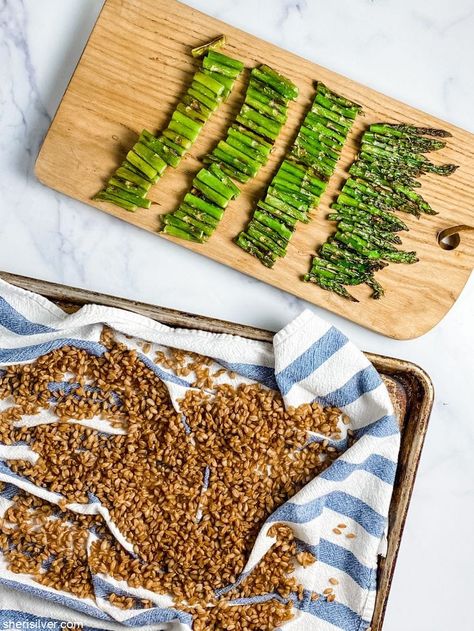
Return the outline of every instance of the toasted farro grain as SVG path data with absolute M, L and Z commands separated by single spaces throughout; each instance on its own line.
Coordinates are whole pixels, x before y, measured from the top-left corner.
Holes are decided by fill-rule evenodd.
M 39 486 L 65 496 L 58 507 L 20 491 L 0 523 L 0 544 L 11 571 L 31 574 L 39 583 L 83 597 L 94 595 L 89 573 L 103 572 L 132 586 L 172 595 L 176 608 L 192 613 L 196 629 L 272 630 L 291 618 L 293 605 L 275 600 L 243 607 L 231 605 L 231 599 L 275 593 L 287 599 L 292 593 L 302 599 L 305 592 L 293 575 L 296 560 L 305 567 L 317 560 L 308 552 L 299 553 L 292 528 L 276 523 L 267 532 L 277 540 L 251 574 L 223 598 L 216 598 L 215 591 L 236 581 L 243 569 L 258 533 L 269 515 L 340 455 L 328 442 L 307 442 L 308 430 L 336 439 L 340 434 L 341 411 L 314 403 L 286 410 L 279 394 L 257 384 L 235 386 L 215 384 L 223 369 L 211 371 L 212 359 L 174 349 L 156 354 L 155 361 L 181 375 L 191 375 L 200 390 L 189 390 L 180 405 L 190 434 L 172 405 L 166 385 L 140 361 L 138 353 L 114 341 L 113 332 L 105 328 L 100 339 L 109 350 L 100 358 L 73 347 L 64 347 L 39 358 L 32 364 L 8 367 L 0 379 L 0 398 L 12 397 L 12 405 L 0 413 L 0 442 L 12 444 L 23 439 L 39 456 L 37 462 L 9 461 L 10 468 Z M 79 515 L 66 509 L 69 502 L 89 503 L 91 494 L 100 501 L 137 555 L 133 557 L 118 544 L 100 517 Z M 35 414 L 48 407 L 57 415 L 57 423 L 27 428 L 15 426 L 25 414 Z M 127 433 L 111 435 L 80 425 L 80 421 L 98 416 Z M 151 607 L 153 603 L 113 594 L 108 598 L 116 607 Z M 91 526 L 98 537 L 87 556 L 86 543 Z M 51 381 L 65 384 L 51 390 Z
M 317 560 L 315 556 L 308 551 L 306 551 L 298 554 L 296 558 L 298 562 L 299 563 L 304 567 L 306 567 L 313 564 Z

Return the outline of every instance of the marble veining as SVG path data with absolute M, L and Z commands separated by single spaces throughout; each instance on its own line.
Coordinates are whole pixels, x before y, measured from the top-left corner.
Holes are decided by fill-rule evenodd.
M 97 0 L 0 0 L 0 269 L 277 330 L 305 306 L 303 301 L 210 261 L 43 187 L 33 176 L 33 165 L 41 143 L 103 2 Z M 472 410 L 474 283 L 472 276 L 459 300 L 438 327 L 419 339 L 406 342 L 391 341 L 316 307 L 310 307 L 334 323 L 364 349 L 407 358 L 423 366 L 434 379 L 437 396 L 403 540 L 384 627 L 385 631 L 470 631 L 473 622 L 467 614 L 473 586 L 474 539 L 470 533 L 474 515 L 474 414 Z M 473 131 L 474 91 L 474 6 L 471 0 L 365 0 L 187 0 L 192 6 L 419 108 Z M 463 547 L 456 545 L 462 536 Z

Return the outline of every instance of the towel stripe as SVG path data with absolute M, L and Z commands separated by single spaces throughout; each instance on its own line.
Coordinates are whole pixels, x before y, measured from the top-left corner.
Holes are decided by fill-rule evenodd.
M 156 606 L 121 621 L 122 624 L 129 626 L 142 626 L 157 623 L 178 621 L 190 625 L 192 622 L 192 616 L 185 612 L 179 611 L 170 607 L 165 608 Z M 118 595 L 135 598 L 135 594 L 122 588 L 112 585 L 97 575 L 92 575 L 95 596 L 98 598 L 107 599 L 110 594 L 114 593 Z
M 294 605 L 296 608 L 307 612 L 318 618 L 330 623 L 344 631 L 360 631 L 363 620 L 358 614 L 345 605 L 336 601 L 329 602 L 321 598 L 316 601 L 307 600 L 299 601 L 295 598 Z
M 61 592 L 51 589 L 38 588 L 26 583 L 0 577 L 0 584 L 10 588 L 20 590 L 33 596 L 59 604 L 101 620 L 111 621 L 112 619 L 109 615 L 97 608 L 95 605 L 89 604 L 82 599 L 66 596 Z
M 3 327 L 18 335 L 32 335 L 46 333 L 54 333 L 55 330 L 45 325 L 32 322 L 20 313 L 0 295 L 0 322 Z
M 399 426 L 396 418 L 392 415 L 385 415 L 376 421 L 358 429 L 354 429 L 354 437 L 358 439 L 366 435 L 371 436 L 379 437 L 381 438 L 394 435 L 399 433 Z
M 275 375 L 277 383 L 282 395 L 287 395 L 293 386 L 299 382 L 305 379 L 312 373 L 316 371 L 323 363 L 343 346 L 348 343 L 347 338 L 332 326 L 327 332 L 291 363 L 281 371 Z
M 284 504 L 273 513 L 267 521 L 269 523 L 280 521 L 295 523 L 303 523 L 311 521 L 317 517 L 327 508 L 346 516 L 354 520 L 370 534 L 376 537 L 381 537 L 384 533 L 386 522 L 386 518 L 381 515 L 360 499 L 341 491 L 334 491 L 304 504 L 297 505 L 290 501 Z
M 342 458 L 336 460 L 324 471 L 320 475 L 322 478 L 334 481 L 339 481 L 346 480 L 353 472 L 362 470 L 372 474 L 388 484 L 393 484 L 397 467 L 396 463 L 378 454 L 372 454 L 363 461 L 359 463 L 351 463 L 346 461 Z
M 0 348 L 0 363 L 6 364 L 13 363 L 31 361 L 54 350 L 67 346 L 72 346 L 86 351 L 95 356 L 102 356 L 107 350 L 101 343 L 87 341 L 79 339 L 67 338 L 61 338 L 35 345 L 18 348 Z
M 275 378 L 274 368 L 259 365 L 240 363 L 230 363 L 219 359 L 214 360 L 225 368 L 247 378 L 258 382 L 272 389 L 278 389 L 278 385 Z
M 312 553 L 317 559 L 320 562 L 333 567 L 347 574 L 361 587 L 365 589 L 371 590 L 375 589 L 374 573 L 376 570 L 361 563 L 353 553 L 349 550 L 325 539 L 321 539 L 318 545 L 309 545 L 301 541 L 298 542 L 298 548 Z
M 362 395 L 370 392 L 380 386 L 381 382 L 381 378 L 371 365 L 358 372 L 354 375 L 342 386 L 336 390 L 323 396 L 317 396 L 316 400 L 324 406 L 330 406 L 342 408 L 359 399 Z

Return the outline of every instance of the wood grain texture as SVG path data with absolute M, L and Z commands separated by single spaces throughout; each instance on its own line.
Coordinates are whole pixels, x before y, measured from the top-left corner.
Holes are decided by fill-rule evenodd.
M 145 126 L 154 132 L 164 128 L 180 97 L 189 84 L 197 63 L 190 55 L 190 48 L 224 32 L 229 37 L 226 52 L 244 61 L 248 68 L 265 61 L 295 81 L 301 91 L 298 101 L 290 105 L 289 119 L 269 162 L 254 180 L 243 186 L 241 198 L 230 204 L 218 229 L 207 244 L 201 245 L 164 237 L 379 332 L 398 339 L 414 338 L 426 332 L 441 320 L 459 295 L 474 265 L 474 234 L 465 234 L 458 249 L 447 251 L 440 248 L 435 237 L 439 230 L 457 224 L 473 225 L 474 135 L 421 112 L 172 0 L 107 0 L 44 142 L 36 164 L 36 174 L 44 184 L 147 230 L 156 232 L 160 226 L 159 215 L 176 208 L 201 165 L 199 160 L 222 137 L 241 105 L 248 76 L 240 79 L 227 103 L 221 106 L 204 128 L 198 141 L 177 170 L 170 169 L 149 194 L 154 203 L 150 209 L 130 213 L 103 202 L 92 202 L 91 197 L 100 190 Z M 391 265 L 376 276 L 388 291 L 382 300 L 373 301 L 366 286 L 353 289 L 361 303 L 354 304 L 300 280 L 308 270 L 312 254 L 334 229 L 334 225 L 325 218 L 355 156 L 359 139 L 367 125 L 376 121 L 404 122 L 445 128 L 454 134 L 447 148 L 435 155 L 435 160 L 458 163 L 460 167 L 453 177 L 425 176 L 422 192 L 439 213 L 437 217 L 407 218 L 411 233 L 403 237 L 403 248 L 418 251 L 421 261 L 415 265 Z M 313 96 L 315 80 L 323 80 L 332 89 L 362 104 L 366 115 L 357 119 L 336 171 L 311 224 L 298 226 L 287 255 L 270 270 L 235 245 L 232 240 L 246 224 L 258 200 L 294 137 Z
M 396 480 L 389 513 L 389 527 L 387 556 L 380 559 L 377 579 L 378 589 L 371 627 L 373 631 L 381 631 L 392 580 L 417 470 L 432 408 L 434 395 L 433 386 L 429 377 L 422 369 L 411 362 L 370 353 L 365 354 L 379 372 L 387 386 L 402 430 L 401 445 Z M 93 303 L 129 310 L 154 319 L 170 326 L 185 328 L 197 328 L 208 331 L 242 336 L 247 338 L 271 342 L 274 334 L 269 331 L 248 326 L 196 315 L 89 291 L 16 275 L 0 272 L 0 278 L 30 291 L 41 294 L 69 312 L 77 311 L 83 305 Z

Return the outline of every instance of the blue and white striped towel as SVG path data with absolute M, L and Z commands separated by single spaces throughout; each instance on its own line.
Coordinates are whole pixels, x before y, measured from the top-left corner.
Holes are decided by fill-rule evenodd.
M 211 356 L 220 364 L 236 372 L 240 380 L 254 380 L 280 390 L 287 405 L 296 406 L 316 399 L 324 405 L 339 406 L 349 417 L 356 441 L 321 475 L 315 478 L 290 500 L 279 508 L 262 528 L 244 571 L 249 573 L 275 540 L 265 534 L 274 521 L 290 523 L 303 548 L 317 555 L 318 563 L 305 568 L 299 566 L 295 574 L 306 589 L 303 601 L 295 599 L 295 618 L 284 625 L 285 631 L 364 631 L 369 626 L 375 603 L 378 555 L 383 555 L 386 548 L 387 518 L 397 463 L 400 436 L 389 395 L 378 373 L 365 357 L 342 333 L 307 310 L 274 336 L 273 345 L 223 334 L 174 329 L 133 313 L 92 304 L 69 316 L 42 297 L 0 281 L 0 366 L 33 361 L 39 356 L 67 344 L 100 354 L 106 349 L 99 342 L 102 325 L 107 323 L 128 346 L 138 349 L 145 361 L 165 382 L 175 403 L 190 385 L 184 379 L 160 368 L 151 359 L 158 348 L 172 347 Z M 190 630 L 190 616 L 174 609 L 169 597 L 133 588 L 102 574 L 94 577 L 95 599 L 79 599 L 35 583 L 33 579 L 9 571 L 0 551 L 0 623 L 36 621 L 36 628 L 66 628 L 59 621 L 82 623 L 87 628 L 117 630 L 132 626 L 150 630 Z M 13 474 L 4 461 L 17 458 L 36 457 L 25 445 L 0 446 L 0 481 L 8 482 L 0 496 L 0 516 L 10 504 L 10 498 L 21 488 L 56 503 L 62 498 Z M 151 599 L 155 607 L 141 611 L 115 609 L 106 598 L 112 592 Z M 330 577 L 338 578 L 337 599 L 334 603 L 321 598 L 315 602 L 310 597 L 312 591 L 322 593 Z M 69 509 L 109 516 L 100 504 L 69 505 Z M 335 534 L 333 528 L 343 521 L 357 537 L 351 539 Z M 153 343 L 147 358 L 140 344 L 140 339 Z M 54 414 L 30 422 L 54 422 Z M 48 621 L 55 621 L 56 627 L 46 627 Z

